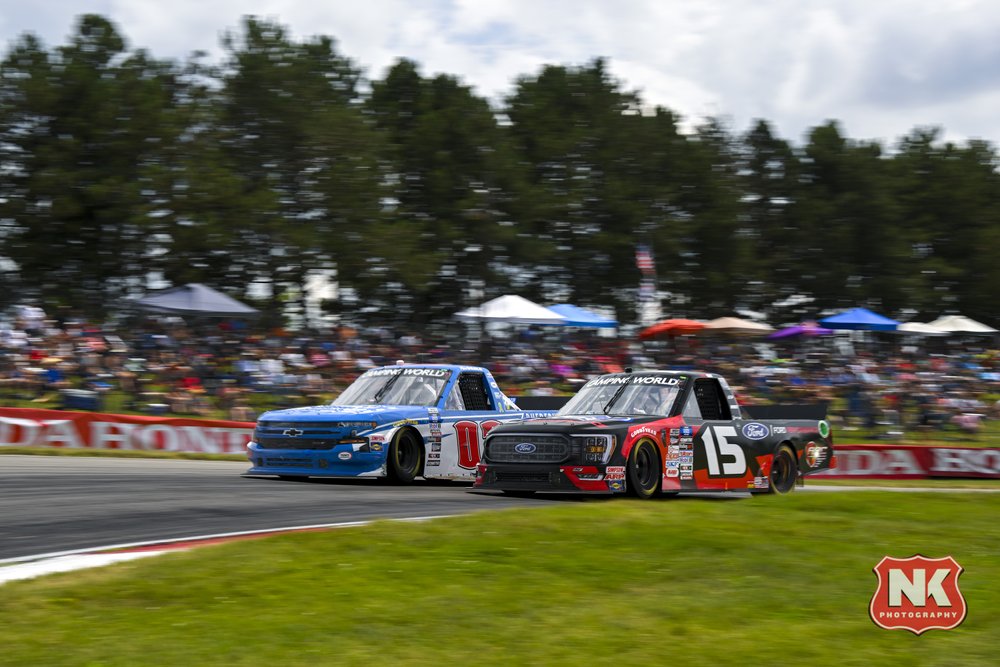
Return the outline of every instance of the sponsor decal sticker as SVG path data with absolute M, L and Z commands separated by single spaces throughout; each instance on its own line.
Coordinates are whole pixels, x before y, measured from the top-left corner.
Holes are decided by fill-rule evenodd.
M 807 464 L 811 467 L 816 467 L 821 465 L 826 461 L 828 450 L 826 446 L 820 445 L 810 442 L 806 449 L 805 456 Z
M 345 452 L 340 452 L 337 457 L 341 460 L 349 460 L 353 457 L 351 452 Z
M 383 444 L 380 442 L 371 442 L 369 446 L 370 451 L 375 452 L 381 452 L 383 448 Z
M 431 443 L 431 451 L 432 451 L 436 452 L 441 450 L 441 443 L 439 442 L 433 442 L 435 443 Z
M 774 426 L 772 427 L 771 428 L 773 433 L 777 435 L 778 434 L 783 434 L 787 433 L 787 428 L 784 426 Z
M 679 433 L 680 436 L 689 438 L 693 436 L 693 431 L 691 426 L 684 426 L 680 428 Z
M 625 483 L 623 479 L 617 479 L 608 481 L 608 486 L 609 490 L 616 492 L 623 492 L 625 489 Z
M 743 436 L 751 440 L 761 440 L 767 438 L 770 434 L 770 430 L 767 425 L 757 422 L 751 422 L 744 425 L 742 429 Z
M 818 431 L 821 437 L 826 438 L 830 435 L 830 428 L 829 424 L 825 420 L 821 420 L 818 425 Z
M 667 469 L 674 468 L 678 468 L 679 466 L 679 461 L 673 460 L 667 460 L 665 463 L 665 468 Z
M 450 371 L 442 369 L 414 368 L 403 369 L 403 375 L 414 376 L 432 377 L 439 378 L 448 376 Z
M 919 635 L 931 629 L 950 630 L 964 622 L 968 611 L 966 602 L 958 586 L 958 578 L 964 570 L 951 556 L 940 558 L 928 558 L 918 554 L 904 559 L 886 556 L 872 569 L 879 581 L 869 606 L 870 617 L 876 625 L 884 629 L 904 629 Z
M 643 385 L 648 385 L 653 384 L 658 385 L 675 386 L 680 384 L 682 382 L 677 378 L 673 377 L 651 376 L 634 376 L 632 384 Z
M 769 484 L 769 480 L 767 476 L 755 476 L 753 480 L 752 484 L 748 482 L 748 486 L 752 486 L 752 488 L 757 489 L 768 489 L 770 485 Z
M 633 436 L 648 435 L 655 438 L 657 436 L 657 432 L 655 430 L 645 426 L 637 428 L 633 433 Z
M 665 471 L 666 477 L 674 478 L 678 477 L 679 472 L 678 469 L 674 468 L 675 469 L 668 469 Z

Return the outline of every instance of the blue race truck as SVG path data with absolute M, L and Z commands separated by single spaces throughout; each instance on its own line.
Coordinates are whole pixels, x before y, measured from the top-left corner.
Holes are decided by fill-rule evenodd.
M 550 415 L 555 411 L 524 411 L 503 394 L 489 370 L 474 366 L 423 364 L 402 364 L 371 369 L 359 376 L 332 404 L 271 411 L 260 415 L 247 451 L 251 467 L 244 475 L 289 478 L 324 477 L 382 477 L 399 484 L 411 483 L 417 477 L 474 481 L 482 450 L 482 444 L 491 429 L 502 423 Z

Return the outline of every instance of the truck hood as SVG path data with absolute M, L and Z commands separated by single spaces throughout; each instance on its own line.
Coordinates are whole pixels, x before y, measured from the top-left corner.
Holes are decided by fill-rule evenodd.
M 414 419 L 427 416 L 427 408 L 410 406 L 365 405 L 352 406 L 344 405 L 323 405 L 268 411 L 259 417 L 258 422 L 284 422 L 288 423 L 362 421 L 381 424 L 406 419 Z
M 663 421 L 664 417 L 639 415 L 633 416 L 577 415 L 556 415 L 549 417 L 537 418 L 497 425 L 490 434 L 531 432 L 536 433 L 563 433 L 587 431 L 603 432 L 609 429 L 618 429 L 654 421 Z

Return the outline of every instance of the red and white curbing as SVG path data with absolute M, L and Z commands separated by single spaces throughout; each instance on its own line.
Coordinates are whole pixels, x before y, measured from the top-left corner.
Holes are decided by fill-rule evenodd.
M 376 521 L 420 522 L 453 515 L 438 515 L 418 517 L 356 521 L 215 534 L 166 540 L 139 542 L 41 554 L 0 560 L 0 585 L 12 581 L 28 579 L 50 574 L 103 566 L 172 552 L 189 550 L 198 547 L 240 540 L 253 539 L 286 533 L 317 531 L 368 525 Z

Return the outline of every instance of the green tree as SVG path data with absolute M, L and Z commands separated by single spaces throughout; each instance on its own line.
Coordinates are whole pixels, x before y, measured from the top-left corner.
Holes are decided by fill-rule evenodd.
M 110 22 L 97 15 L 83 15 L 71 43 L 50 54 L 30 35 L 20 39 L 3 63 L 0 98 L 3 105 L 3 157 L 7 176 L 4 180 L 0 218 L 5 219 L 4 252 L 15 262 L 22 297 L 39 299 L 49 306 L 67 306 L 97 315 L 142 278 L 149 211 L 142 190 L 164 147 L 174 141 L 168 119 L 178 104 L 173 65 L 152 60 L 142 51 L 127 53 L 125 41 Z
M 529 295 L 590 304 L 634 305 L 635 288 L 640 278 L 633 261 L 636 243 L 658 236 L 659 225 L 671 206 L 657 170 L 671 160 L 677 138 L 674 116 L 659 109 L 651 120 L 640 115 L 641 101 L 636 93 L 621 91 L 620 84 L 611 77 L 602 59 L 583 67 L 545 66 L 537 76 L 520 78 L 506 104 L 505 114 L 511 122 L 508 131 L 524 169 L 517 211 L 520 237 L 533 240 L 520 257 Z M 646 140 L 656 148 L 647 153 Z
M 383 177 L 378 160 L 377 139 L 361 112 L 358 88 L 361 73 L 349 60 L 337 53 L 333 39 L 321 36 L 299 44 L 289 40 L 284 27 L 252 17 L 245 18 L 241 35 L 230 34 L 223 40 L 229 57 L 221 74 L 222 86 L 215 100 L 217 126 L 201 136 L 202 144 L 219 142 L 220 149 L 204 155 L 203 167 L 219 170 L 216 177 L 226 190 L 244 200 L 236 203 L 228 195 L 218 201 L 219 211 L 239 214 L 240 218 L 227 220 L 232 229 L 228 247 L 232 268 L 244 274 L 244 284 L 256 282 L 269 288 L 272 295 L 269 311 L 274 318 L 289 301 L 297 303 L 299 312 L 310 274 L 335 272 L 339 280 L 350 283 L 352 274 L 364 260 L 366 228 L 378 217 Z M 210 198 L 218 194 L 205 189 L 200 196 Z M 193 218 L 193 224 L 211 224 Z
M 893 162 L 893 198 L 900 210 L 902 225 L 909 247 L 905 303 L 931 319 L 944 312 L 956 311 L 992 320 L 991 297 L 1000 287 L 1000 253 L 997 243 L 1000 226 L 1000 176 L 997 172 L 998 161 L 995 149 L 984 141 L 972 141 L 965 147 L 941 141 L 941 131 L 936 128 L 918 128 L 900 140 Z
M 485 290 L 501 288 L 507 281 L 508 270 L 520 247 L 509 206 L 511 182 L 516 176 L 495 114 L 489 103 L 455 78 L 442 74 L 426 80 L 413 61 L 399 60 L 381 81 L 375 81 L 367 108 L 386 140 L 385 160 L 390 167 L 391 195 L 384 220 L 371 248 L 374 263 L 372 270 L 380 270 L 390 289 L 380 295 L 370 288 L 367 297 L 393 302 L 401 314 L 420 326 L 432 320 L 444 321 L 457 309 L 479 299 Z
M 808 244 L 795 216 L 796 207 L 802 194 L 799 180 L 800 164 L 794 149 L 788 142 L 774 135 L 771 125 L 766 120 L 758 120 L 742 138 L 738 167 L 742 197 L 742 214 L 741 231 L 753 246 L 752 275 L 743 294 L 743 306 L 767 313 L 773 308 L 773 304 L 796 294 L 801 288 L 799 281 L 801 267 L 796 254 L 799 248 Z

